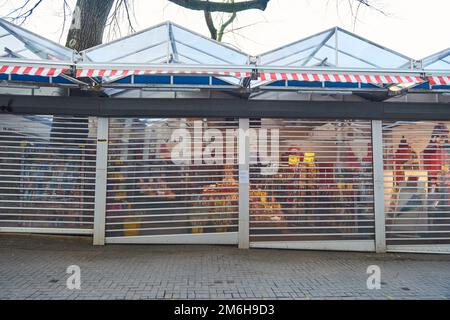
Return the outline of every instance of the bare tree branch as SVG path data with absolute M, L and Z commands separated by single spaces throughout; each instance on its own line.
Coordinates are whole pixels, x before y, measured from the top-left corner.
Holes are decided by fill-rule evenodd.
M 233 12 L 230 18 L 221 25 L 219 31 L 217 35 L 217 41 L 221 42 L 224 34 L 225 29 L 236 19 L 237 15 L 237 13 L 235 12 Z M 234 0 L 231 0 L 232 3 L 234 3 Z
M 217 30 L 214 24 L 214 22 L 210 11 L 205 10 L 204 13 L 205 21 L 206 23 L 212 39 L 217 39 Z
M 209 11 L 205 10 L 204 13 L 206 23 L 208 28 L 210 32 L 211 38 L 220 42 L 222 40 L 224 33 L 225 29 L 234 21 L 237 16 L 237 12 L 233 12 L 229 18 L 224 22 L 222 16 L 222 20 L 218 29 L 216 28 L 212 17 L 212 13 Z M 234 3 L 234 0 L 227 0 L 228 3 Z M 207 3 L 210 0 L 206 0 Z
M 37 7 L 41 4 L 42 4 L 43 0 L 38 0 L 34 3 L 30 0 L 26 0 L 22 5 L 15 9 L 6 16 L 8 17 L 12 17 L 13 22 L 14 21 L 19 21 L 19 25 L 22 25 L 27 19 L 27 18 L 31 16 Z M 29 4 L 32 4 L 30 9 L 29 7 L 24 13 L 23 10 L 28 7 Z
M 130 0 L 116 0 L 107 22 L 106 21 L 105 29 L 107 29 L 107 34 L 106 39 L 112 39 L 118 36 L 122 36 L 121 22 L 124 20 L 126 21 L 129 29 L 127 33 L 135 33 L 136 31 L 134 27 L 134 16 L 132 4 L 134 2 L 130 2 Z
M 384 15 L 387 15 L 387 12 L 386 12 L 380 8 L 381 7 L 375 5 L 373 0 L 354 0 L 352 1 L 358 2 L 357 7 L 357 12 L 362 4 L 363 5 Z
M 197 10 L 213 12 L 217 12 L 234 13 L 238 12 L 252 9 L 256 9 L 264 11 L 266 9 L 267 5 L 270 0 L 253 0 L 238 2 L 215 2 L 199 0 L 167 0 L 173 3 L 192 10 Z
M 62 38 L 64 33 L 67 19 L 68 14 L 66 13 L 69 12 L 70 12 L 70 7 L 66 0 L 64 0 L 63 3 L 63 21 L 60 36 L 59 35 L 59 40 L 60 42 Z
M 230 33 L 243 29 L 257 25 L 263 23 L 267 23 L 267 21 L 258 21 L 253 23 L 241 26 L 234 28 L 232 28 L 226 31 L 224 31 L 224 34 Z
M 135 19 L 133 5 L 136 0 L 77 0 L 75 10 L 71 17 L 78 19 L 79 28 L 70 27 L 67 38 L 66 45 L 77 50 L 81 50 L 101 43 L 106 29 L 109 39 L 122 34 L 120 28 L 124 20 L 129 28 L 129 33 L 135 32 L 134 24 Z M 174 3 L 187 9 L 203 11 L 206 23 L 212 38 L 221 41 L 224 35 L 246 27 L 231 28 L 236 20 L 238 12 L 253 9 L 265 11 L 270 0 L 247 0 L 238 2 L 233 0 L 166 0 L 170 3 Z M 45 0 L 16 0 L 20 4 L 6 16 L 16 23 L 23 24 Z M 327 0 L 327 4 L 334 1 L 338 10 L 340 1 L 345 1 L 350 8 L 354 28 L 362 7 L 367 7 L 384 15 L 388 15 L 378 4 L 377 0 Z M 63 27 L 60 38 L 65 33 L 66 12 L 70 10 L 67 0 L 61 0 L 63 4 Z M 222 13 L 219 27 L 214 26 L 213 13 Z M 75 13 L 79 13 L 79 17 L 75 17 Z M 229 16 L 225 20 L 224 16 Z

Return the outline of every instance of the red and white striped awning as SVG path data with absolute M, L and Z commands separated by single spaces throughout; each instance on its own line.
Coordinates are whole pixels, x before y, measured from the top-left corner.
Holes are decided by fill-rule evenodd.
M 369 74 L 323 73 L 284 73 L 262 72 L 259 74 L 259 78 L 264 81 L 290 80 L 307 81 L 331 82 L 352 83 L 382 84 L 414 83 L 424 83 L 426 80 L 419 76 L 415 75 L 406 75 L 384 74 Z
M 90 68 L 88 69 L 77 69 L 76 76 L 77 78 L 88 77 L 123 77 L 133 75 L 175 75 L 179 74 L 200 75 L 228 76 L 239 78 L 251 77 L 251 72 L 226 71 L 218 70 L 177 70 L 169 69 L 171 70 L 149 69 L 94 69 Z
M 336 73 L 295 73 L 265 72 L 258 72 L 258 79 L 264 81 L 290 80 L 307 81 L 354 83 L 386 84 L 409 83 L 423 83 L 427 80 L 418 75 L 375 74 Z M 228 76 L 240 78 L 249 77 L 253 74 L 249 71 L 204 70 L 182 69 L 177 70 L 173 69 L 117 69 L 95 68 L 78 68 L 76 74 L 77 78 L 88 77 L 124 77 L 132 75 L 184 75 L 182 74 L 199 75 Z
M 291 80 L 315 82 L 365 83 L 370 84 L 386 84 L 415 83 L 419 84 L 427 81 L 432 85 L 450 85 L 450 75 L 432 75 L 424 77 L 418 73 L 404 74 L 391 72 L 381 73 L 337 72 L 332 72 L 284 72 L 258 71 L 258 80 L 265 81 Z M 244 78 L 253 76 L 250 68 L 222 68 L 210 68 L 203 66 L 197 69 L 194 67 L 182 67 L 178 69 L 171 66 L 166 68 L 159 66 L 159 69 L 144 68 L 121 68 L 111 67 L 111 68 L 88 66 L 90 67 L 83 66 L 76 69 L 76 78 L 91 77 L 124 77 L 132 75 L 203 75 Z M 70 70 L 73 65 L 52 62 L 48 63 L 31 62 L 29 63 L 16 63 L 8 61 L 0 62 L 0 74 L 12 74 L 51 77 L 56 77 Z
M 429 76 L 428 78 L 430 85 L 450 85 L 450 76 Z
M 4 64 L 0 64 L 0 74 L 9 74 L 26 75 L 35 76 L 52 77 L 56 77 L 65 72 L 70 69 L 59 66 L 52 67 L 50 66 L 36 66 L 16 65 L 10 64 L 6 65 Z

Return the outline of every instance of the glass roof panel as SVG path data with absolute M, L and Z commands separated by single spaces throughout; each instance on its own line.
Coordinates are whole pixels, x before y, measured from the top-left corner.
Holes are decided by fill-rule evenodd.
M 431 70 L 450 70 L 450 48 L 443 51 L 437 53 L 427 58 L 423 59 L 423 65 L 424 69 Z
M 191 44 L 187 45 L 178 42 L 177 45 L 179 61 L 183 63 L 184 57 L 191 60 L 195 61 L 200 64 L 200 63 L 205 64 L 209 64 L 213 65 L 214 64 L 218 65 L 223 64 L 229 64 L 229 61 L 222 59 L 218 56 L 214 56 L 207 54 L 200 49 L 200 51 L 191 46 Z
M 247 55 L 239 51 L 217 42 L 172 24 L 172 32 L 175 43 L 175 51 L 177 51 L 183 55 L 206 64 L 210 63 L 219 64 L 223 64 L 246 65 L 248 59 Z M 206 58 L 207 54 L 211 57 Z M 190 51 L 186 48 L 192 49 Z M 185 45 L 182 47 L 179 45 Z
M 312 54 L 316 51 L 316 47 L 314 47 L 304 51 L 300 54 L 294 54 L 281 59 L 277 61 L 277 65 L 278 64 L 282 66 L 296 66 L 301 65 L 309 60 Z
M 319 34 L 310 37 L 269 52 L 265 53 L 260 56 L 260 64 L 265 65 L 280 66 L 284 66 L 291 65 L 293 62 L 302 60 L 309 57 L 313 51 L 320 47 L 321 44 L 325 41 L 331 36 L 333 31 L 328 30 Z
M 364 68 L 368 68 L 368 69 L 372 68 L 376 68 L 379 66 L 374 65 L 373 62 L 367 61 L 363 59 L 359 59 L 350 54 L 347 54 L 343 52 L 338 52 L 338 65 L 342 67 Z
M 405 68 L 409 67 L 411 59 L 393 51 L 383 47 L 342 29 L 337 27 L 305 39 L 261 55 L 260 62 L 262 65 L 283 66 L 293 66 L 297 67 L 322 65 L 349 68 Z
M 304 65 L 307 66 L 316 66 L 320 65 L 329 66 L 335 66 L 336 62 L 335 63 L 336 58 L 335 51 L 333 48 L 323 46 L 319 48 L 319 49 L 309 61 Z
M 61 60 L 71 60 L 73 52 L 72 50 L 37 35 L 31 32 L 6 21 L 0 18 L 0 57 L 27 59 L 38 59 Z
M 148 63 L 152 62 L 153 64 L 156 59 L 159 62 L 165 63 L 167 60 L 167 51 L 168 53 L 167 43 L 163 43 L 156 46 L 136 52 L 126 56 L 122 56 L 115 59 L 111 60 L 111 62 L 134 63 L 135 62 L 144 63 Z
M 165 63 L 169 58 L 170 53 L 172 56 L 171 63 L 208 64 L 226 64 L 243 65 L 247 63 L 247 55 L 241 52 L 175 25 L 171 22 L 167 22 L 121 39 L 83 51 L 89 60 L 96 62 L 120 62 L 129 63 L 133 62 L 138 63 Z
M 182 63 L 187 64 L 198 64 L 198 61 L 194 60 L 184 56 L 178 54 L 178 56 L 177 56 L 175 61 L 174 62 Z
M 307 65 L 308 66 L 318 66 L 322 61 L 322 65 L 329 66 L 337 66 L 336 59 L 336 51 L 334 47 L 330 47 L 325 45 L 314 55 L 314 59 L 311 59 Z M 344 52 L 339 51 L 337 52 L 338 64 L 340 66 L 358 68 L 372 68 L 377 67 L 373 65 L 373 64 L 362 59 L 357 58 L 351 55 Z
M 13 58 L 17 58 L 21 57 L 31 59 L 38 59 L 39 57 L 34 53 L 26 48 L 23 42 L 20 41 L 12 35 L 5 29 L 0 26 L 0 49 L 2 50 L 0 54 L 1 57 Z
M 348 55 L 362 60 L 371 64 L 375 68 L 398 68 L 408 63 L 410 59 L 381 46 L 380 46 L 338 28 L 337 48 Z M 339 67 L 352 67 L 352 65 L 347 65 L 339 59 Z M 336 40 L 335 42 L 326 44 L 334 48 L 336 47 Z
M 433 63 L 432 63 L 425 67 L 425 69 L 432 70 L 450 70 L 450 62 L 446 62 L 445 60 L 439 60 Z
M 133 62 L 140 63 L 144 63 L 152 59 L 146 57 L 145 54 L 150 54 L 153 56 L 158 56 L 167 55 L 168 51 L 168 33 L 166 24 L 163 24 L 115 41 L 98 46 L 84 51 L 85 55 L 92 61 L 97 62 L 108 62 L 112 61 L 117 62 L 131 62 L 128 58 L 129 56 L 136 57 Z

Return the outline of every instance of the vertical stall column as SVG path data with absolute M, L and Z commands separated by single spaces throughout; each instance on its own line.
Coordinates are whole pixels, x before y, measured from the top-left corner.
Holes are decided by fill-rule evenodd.
M 372 120 L 372 144 L 373 164 L 374 186 L 374 202 L 375 224 L 375 246 L 377 254 L 386 252 L 386 232 L 385 225 L 384 190 L 384 179 L 383 156 L 383 145 L 382 122 L 381 120 Z
M 249 118 L 244 118 L 239 120 L 239 146 L 238 151 L 239 157 L 239 218 L 238 241 L 238 245 L 240 249 L 249 249 L 249 173 L 250 144 L 249 129 Z
M 94 226 L 93 239 L 93 245 L 105 245 L 105 221 L 106 207 L 107 185 L 107 174 L 108 152 L 108 141 L 109 119 L 100 117 L 98 118 L 97 139 L 96 177 L 95 188 Z

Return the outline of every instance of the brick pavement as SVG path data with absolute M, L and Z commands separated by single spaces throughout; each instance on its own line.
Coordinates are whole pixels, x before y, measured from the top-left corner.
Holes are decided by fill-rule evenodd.
M 263 249 L 241 250 L 228 246 L 168 245 L 110 245 L 103 247 L 93 247 L 89 238 L 75 238 L 1 234 L 0 239 L 0 299 L 225 299 L 229 298 L 246 299 L 439 299 L 450 299 L 450 255 L 384 254 L 337 252 L 325 252 Z M 368 290 L 366 286 L 366 267 L 374 264 L 381 267 L 382 285 L 380 290 Z M 81 266 L 81 290 L 69 290 L 66 286 L 66 267 L 73 264 Z

